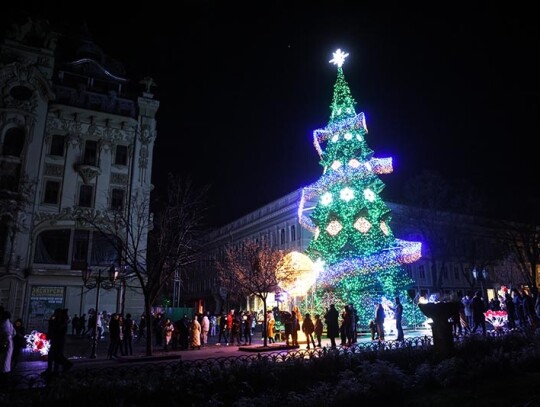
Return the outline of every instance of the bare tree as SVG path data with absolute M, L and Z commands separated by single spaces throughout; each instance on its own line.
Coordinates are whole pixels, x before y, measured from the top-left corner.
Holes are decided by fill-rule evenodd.
M 196 260 L 204 225 L 204 215 L 207 209 L 206 198 L 208 187 L 196 188 L 189 177 L 183 178 L 169 174 L 166 197 L 156 200 L 153 205 L 154 215 L 150 212 L 150 194 L 140 191 L 132 196 L 130 205 L 123 211 L 105 211 L 81 212 L 78 217 L 81 222 L 88 224 L 106 236 L 119 255 L 120 264 L 125 271 L 124 281 L 136 280 L 144 297 L 144 309 L 148 322 L 146 326 L 146 353 L 149 357 L 152 353 L 151 336 L 151 310 L 159 296 L 178 270 L 185 268 Z
M 505 221 L 500 231 L 501 237 L 507 244 L 513 263 L 519 272 L 521 278 L 530 288 L 535 298 L 538 294 L 538 277 L 537 272 L 540 261 L 540 222 L 536 222 L 532 219 L 531 223 L 509 221 Z
M 280 286 L 290 284 L 295 278 L 289 269 L 290 265 L 286 264 L 285 255 L 283 251 L 272 248 L 267 243 L 261 243 L 251 240 L 235 246 L 228 246 L 225 250 L 223 262 L 217 260 L 216 267 L 220 284 L 229 292 L 233 292 L 237 295 L 244 298 L 252 294 L 263 301 L 263 324 L 262 328 L 263 346 L 267 347 L 266 323 L 267 303 L 268 293 L 280 291 Z

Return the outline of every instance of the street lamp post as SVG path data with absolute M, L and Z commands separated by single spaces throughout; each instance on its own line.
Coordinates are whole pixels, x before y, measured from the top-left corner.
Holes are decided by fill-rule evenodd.
M 488 296 L 484 297 L 484 290 L 483 281 L 487 281 L 488 275 L 487 269 L 483 269 L 482 272 L 478 272 L 474 267 L 472 271 L 473 277 L 477 282 L 480 282 L 481 289 L 481 293 L 485 303 L 486 301 L 487 303 L 487 297 Z
M 96 351 L 98 340 L 98 334 L 97 330 L 98 324 L 98 315 L 100 295 L 100 288 L 109 289 L 114 287 L 118 273 L 113 264 L 107 268 L 107 276 L 102 276 L 103 268 L 98 268 L 98 274 L 93 276 L 93 270 L 87 267 L 82 273 L 83 284 L 88 290 L 96 288 L 95 317 L 94 322 L 92 346 L 90 358 L 95 360 L 96 356 Z

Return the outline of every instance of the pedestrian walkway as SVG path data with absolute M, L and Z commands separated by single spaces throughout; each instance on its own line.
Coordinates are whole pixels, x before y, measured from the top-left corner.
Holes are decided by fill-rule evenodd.
M 306 348 L 306 343 L 300 343 L 300 347 L 287 347 L 284 341 L 269 345 L 262 349 L 263 343 L 260 332 L 256 332 L 252 339 L 252 345 L 244 346 L 217 344 L 217 336 L 210 336 L 207 345 L 202 346 L 200 350 L 174 350 L 166 351 L 161 347 L 153 346 L 152 356 L 146 356 L 146 343 L 143 338 L 139 343 L 133 342 L 133 356 L 121 356 L 112 360 L 107 359 L 107 350 L 109 343 L 107 338 L 99 340 L 96 349 L 96 358 L 91 359 L 92 341 L 89 337 L 81 337 L 67 336 L 65 354 L 74 364 L 73 369 L 91 367 L 100 367 L 116 366 L 120 363 L 122 364 L 181 360 L 185 361 L 201 359 L 236 357 L 249 353 L 258 352 L 288 352 Z M 36 354 L 25 353 L 15 370 L 14 373 L 23 375 L 40 373 L 47 368 L 47 360 Z M 431 336 L 431 330 L 419 329 L 421 330 L 405 330 L 405 338 L 422 337 L 426 335 Z M 371 336 L 366 333 L 360 333 L 357 338 L 357 343 L 371 343 Z M 329 347 L 331 341 L 323 336 L 322 347 Z M 387 341 L 396 340 L 395 335 L 390 334 L 386 336 Z M 341 342 L 338 338 L 337 343 Z

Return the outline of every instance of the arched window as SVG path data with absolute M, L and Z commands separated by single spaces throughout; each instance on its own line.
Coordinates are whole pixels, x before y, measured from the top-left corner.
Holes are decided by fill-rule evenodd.
M 295 225 L 292 225 L 290 229 L 291 239 L 291 241 L 296 241 L 296 232 Z
M 53 230 L 45 230 L 38 235 L 36 241 L 36 248 L 34 258 L 34 263 L 49 264 L 68 264 L 68 256 L 71 234 L 70 229 L 55 229 Z
M 281 229 L 280 232 L 280 244 L 285 244 L 285 229 Z

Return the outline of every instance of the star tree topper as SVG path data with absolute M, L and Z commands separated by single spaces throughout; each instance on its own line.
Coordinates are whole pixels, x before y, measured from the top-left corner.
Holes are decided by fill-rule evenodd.
M 336 52 L 333 53 L 333 59 L 329 61 L 329 62 L 334 64 L 338 66 L 338 68 L 342 67 L 343 64 L 345 60 L 345 58 L 349 56 L 349 53 L 344 53 L 340 50 L 342 49 L 337 49 Z

